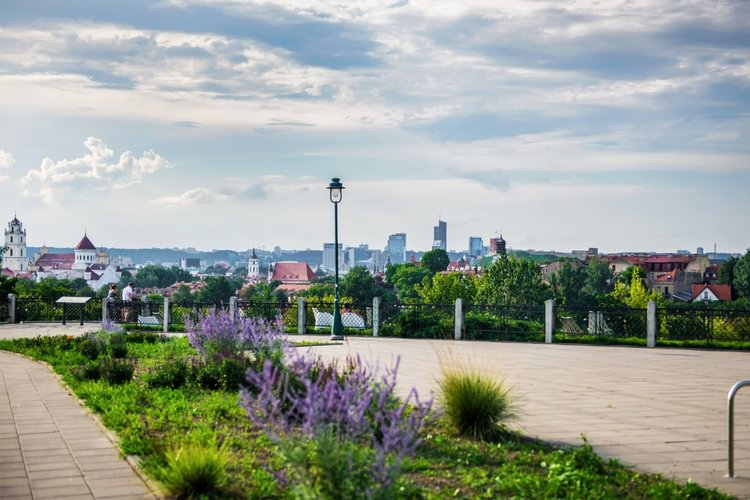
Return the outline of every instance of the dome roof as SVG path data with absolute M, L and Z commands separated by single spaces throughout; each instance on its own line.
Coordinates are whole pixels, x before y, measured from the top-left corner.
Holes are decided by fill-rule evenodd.
M 75 250 L 96 250 L 96 248 L 87 236 L 88 235 L 84 235 L 83 239 L 76 245 Z

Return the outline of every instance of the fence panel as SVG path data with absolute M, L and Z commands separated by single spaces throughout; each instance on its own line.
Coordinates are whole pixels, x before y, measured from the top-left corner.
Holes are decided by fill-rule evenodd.
M 381 336 L 389 336 L 409 338 L 421 338 L 452 339 L 454 335 L 454 314 L 455 308 L 454 304 L 426 304 L 413 303 L 409 304 L 386 304 L 381 306 L 381 319 L 382 325 L 379 331 Z
M 0 301 L 0 323 L 6 323 L 10 321 L 10 305 L 9 301 L 5 300 L 6 301 Z
M 618 339 L 636 339 L 645 341 L 647 336 L 647 318 L 646 309 L 564 306 L 566 307 L 556 307 L 555 336 L 560 339 L 569 338 L 592 337 Z
M 169 316 L 171 325 L 184 325 L 187 317 L 194 322 L 198 321 L 200 316 L 204 316 L 214 311 L 229 311 L 229 303 L 212 304 L 208 303 L 195 303 L 191 304 L 177 303 L 169 302 Z M 163 310 L 163 302 L 162 307 Z
M 687 340 L 704 341 L 709 344 L 713 341 L 745 341 L 750 340 L 750 311 L 746 310 L 704 307 L 700 308 L 689 308 L 667 307 L 657 309 L 657 340 Z
M 465 304 L 464 309 L 464 321 L 465 329 L 464 338 L 468 340 L 502 340 L 525 341 L 544 341 L 545 307 L 533 305 L 521 306 L 492 305 L 488 304 Z
M 372 303 L 347 303 L 342 302 L 340 305 L 340 311 L 342 324 L 345 330 L 364 330 L 372 327 Z M 309 300 L 306 304 L 306 330 L 311 330 L 321 332 L 330 331 L 333 320 L 333 308 L 334 304 L 332 300 Z

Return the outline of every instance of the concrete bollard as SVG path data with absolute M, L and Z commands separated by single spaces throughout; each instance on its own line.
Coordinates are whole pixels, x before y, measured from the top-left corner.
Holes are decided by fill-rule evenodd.
M 652 300 L 647 303 L 647 347 L 651 348 L 655 347 L 656 343 L 656 302 Z
M 380 297 L 373 297 L 372 316 L 372 330 L 375 337 L 379 336 L 380 314 Z
M 550 299 L 545 301 L 545 343 L 549 344 L 553 343 L 553 336 L 555 319 L 554 312 L 554 299 Z
M 297 305 L 298 309 L 297 314 L 297 323 L 298 321 L 297 329 L 297 333 L 301 335 L 306 333 L 306 317 L 307 313 L 306 308 L 306 301 L 305 297 L 297 297 Z
M 170 317 L 170 302 L 168 297 L 164 297 L 163 320 L 163 333 L 169 333 L 169 326 L 171 318 Z
M 455 340 L 462 340 L 462 337 L 464 325 L 463 306 L 463 302 L 461 298 L 457 298 L 455 302 L 454 331 L 454 336 Z
M 237 303 L 238 305 L 238 300 L 237 296 L 231 296 L 229 302 L 229 310 L 230 316 L 233 320 L 237 320 L 239 316 L 238 315 L 238 310 Z
M 11 324 L 16 323 L 16 296 L 13 294 L 8 294 L 9 308 L 9 321 Z

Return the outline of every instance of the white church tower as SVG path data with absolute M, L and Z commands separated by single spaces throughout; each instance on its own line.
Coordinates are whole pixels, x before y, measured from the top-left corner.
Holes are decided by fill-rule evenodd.
M 97 262 L 97 249 L 85 233 L 84 236 L 80 242 L 75 246 L 75 260 L 72 269 L 79 270 L 83 270 Z
M 256 280 L 260 278 L 259 267 L 259 260 L 255 252 L 254 248 L 248 262 L 248 272 L 247 277 L 252 280 Z
M 16 273 L 28 271 L 28 261 L 26 231 L 23 229 L 23 225 L 14 214 L 14 219 L 8 223 L 8 229 L 4 231 L 5 239 L 4 243 L 7 250 L 3 256 L 2 261 L 3 267 L 8 268 Z

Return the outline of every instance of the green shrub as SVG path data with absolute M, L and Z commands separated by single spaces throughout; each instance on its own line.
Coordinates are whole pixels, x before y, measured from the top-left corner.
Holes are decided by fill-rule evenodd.
M 101 362 L 101 377 L 109 383 L 114 385 L 118 385 L 126 383 L 132 380 L 133 374 L 135 370 L 135 364 L 134 360 L 110 358 L 104 358 Z
M 126 338 L 126 334 L 117 332 L 119 333 L 111 333 L 109 337 L 109 347 L 110 353 L 112 358 L 116 358 L 121 359 L 126 357 L 128 353 L 127 343 Z
M 145 376 L 145 381 L 148 386 L 153 388 L 158 387 L 176 389 L 184 386 L 188 380 L 189 368 L 185 360 L 181 358 L 170 358 L 148 372 Z
M 102 354 L 106 352 L 106 344 L 101 335 L 94 333 L 89 333 L 80 338 L 78 345 L 78 351 L 84 356 L 92 360 L 96 359 Z
M 438 381 L 440 397 L 447 417 L 451 425 L 461 434 L 475 438 L 484 439 L 492 438 L 500 429 L 502 423 L 514 417 L 514 411 L 509 389 L 500 381 L 491 376 L 472 369 L 466 369 L 454 366 L 446 367 L 443 363 L 442 370 L 442 378 Z
M 141 331 L 137 331 L 129 333 L 126 337 L 128 342 L 135 343 L 146 343 L 151 344 L 159 342 L 161 340 L 161 336 L 157 333 Z
M 225 470 L 229 462 L 228 455 L 223 449 L 210 448 L 200 445 L 191 444 L 167 451 L 165 455 L 166 465 L 158 471 L 159 478 L 169 492 L 180 498 L 220 498 L 225 497 L 224 487 L 226 483 L 226 475 Z
M 233 391 L 239 389 L 241 385 L 245 383 L 245 373 L 248 367 L 251 365 L 250 360 L 238 359 L 229 357 L 217 362 L 198 361 L 193 364 L 190 377 L 198 386 L 211 390 L 228 390 Z
M 91 360 L 83 364 L 78 366 L 71 369 L 73 376 L 79 380 L 99 380 L 101 377 L 101 363 L 97 360 Z

